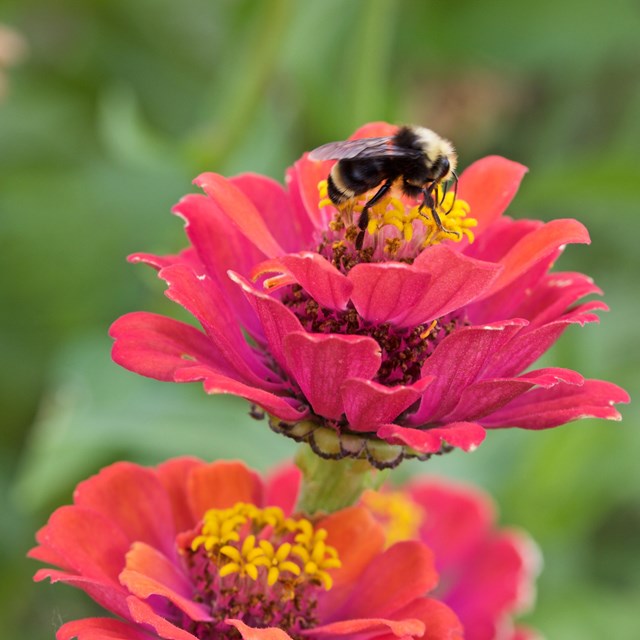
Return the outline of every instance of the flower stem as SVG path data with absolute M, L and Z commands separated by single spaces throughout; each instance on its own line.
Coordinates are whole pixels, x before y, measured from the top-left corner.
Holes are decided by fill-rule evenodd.
M 364 490 L 376 488 L 380 486 L 386 474 L 373 468 L 367 460 L 361 459 L 345 458 L 338 460 L 331 460 L 322 458 L 313 452 L 309 445 L 303 444 L 298 451 L 295 460 L 303 475 L 302 484 L 297 506 L 297 510 L 310 516 L 319 512 L 330 513 L 355 504 Z

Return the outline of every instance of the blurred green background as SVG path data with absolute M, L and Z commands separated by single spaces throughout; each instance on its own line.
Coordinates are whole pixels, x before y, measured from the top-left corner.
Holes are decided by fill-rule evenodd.
M 11 67 L 5 57 L 0 108 L 0 270 L 2 274 L 0 404 L 3 424 L 1 445 L 0 622 L 4 638 L 50 639 L 62 621 L 96 613 L 85 596 L 63 586 L 34 585 L 30 579 L 38 564 L 23 557 L 53 507 L 69 501 L 74 484 L 116 458 L 152 463 L 183 452 L 211 458 L 239 456 L 262 469 L 292 452 L 292 444 L 247 417 L 245 404 L 228 398 L 206 397 L 198 386 L 165 385 L 136 377 L 110 363 L 108 325 L 123 312 L 141 309 L 180 314 L 162 295 L 163 287 L 150 270 L 125 264 L 125 256 L 133 251 L 174 252 L 184 245 L 182 226 L 168 211 L 202 170 L 263 172 L 278 179 L 303 150 L 346 136 L 358 125 L 374 119 L 423 124 L 454 140 L 463 166 L 488 153 L 501 153 L 531 167 L 510 213 L 517 217 L 577 217 L 590 228 L 593 245 L 569 247 L 558 268 L 588 272 L 603 289 L 612 309 L 599 326 L 571 329 L 544 361 L 619 383 L 634 394 L 639 382 L 638 315 L 640 160 L 640 6 L 636 0 L 519 2 L 463 0 L 453 3 L 402 0 L 216 1 L 120 0 L 1 0 L 0 21 L 21 33 L 27 47 L 21 63 Z M 640 431 L 637 405 L 630 405 L 622 423 L 584 421 L 546 432 L 495 431 L 475 454 L 455 453 L 423 465 L 406 464 L 400 473 L 437 472 L 480 483 L 492 492 L 501 507 L 502 522 L 530 530 L 546 558 L 535 611 L 524 618 L 552 640 L 634 640 L 640 637 Z

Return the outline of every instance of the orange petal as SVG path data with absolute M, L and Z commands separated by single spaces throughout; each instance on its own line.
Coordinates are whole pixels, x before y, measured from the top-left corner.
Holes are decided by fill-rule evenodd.
M 328 531 L 327 543 L 337 549 L 342 566 L 333 572 L 334 584 L 334 589 L 355 581 L 362 572 L 381 551 L 384 547 L 385 539 L 384 533 L 380 525 L 367 510 L 361 507 L 352 507 L 337 512 L 320 521 L 317 526 Z
M 239 502 L 245 502 L 261 506 L 263 502 L 263 487 L 260 477 L 255 473 L 251 471 L 241 462 L 227 461 L 219 461 L 193 470 L 188 480 L 188 497 L 192 512 L 199 519 L 210 508 L 228 508 Z
M 172 506 L 176 531 L 180 532 L 192 528 L 196 523 L 199 516 L 192 514 L 187 497 L 187 479 L 192 470 L 206 464 L 197 458 L 187 457 L 179 457 L 167 461 L 159 465 L 155 470 L 169 496 Z
M 281 629 L 272 627 L 273 628 L 253 628 L 248 626 L 240 620 L 226 619 L 225 622 L 230 625 L 235 627 L 240 633 L 244 640 L 291 640 L 291 637 Z

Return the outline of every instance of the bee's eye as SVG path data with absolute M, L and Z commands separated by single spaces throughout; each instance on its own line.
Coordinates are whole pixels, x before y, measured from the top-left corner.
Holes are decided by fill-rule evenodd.
M 442 178 L 448 174 L 450 169 L 450 163 L 448 158 L 444 156 L 440 156 L 436 161 L 433 166 L 433 171 L 434 179 L 438 179 Z

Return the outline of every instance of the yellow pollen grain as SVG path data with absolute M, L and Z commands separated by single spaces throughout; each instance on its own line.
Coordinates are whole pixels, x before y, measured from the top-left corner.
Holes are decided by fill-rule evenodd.
M 326 179 L 322 179 L 324 180 L 319 181 L 317 185 L 318 191 L 321 198 L 327 198 L 328 196 L 328 180 Z M 330 204 L 332 203 L 329 200 Z

